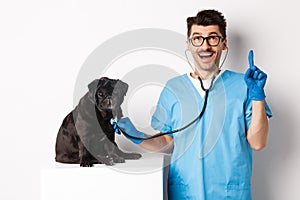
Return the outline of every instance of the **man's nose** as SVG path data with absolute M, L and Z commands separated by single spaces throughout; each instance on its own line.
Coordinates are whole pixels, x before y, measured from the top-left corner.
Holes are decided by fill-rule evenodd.
M 202 43 L 201 47 L 206 50 L 211 48 L 211 46 L 209 44 L 207 39 L 206 38 L 203 42 L 203 45 Z

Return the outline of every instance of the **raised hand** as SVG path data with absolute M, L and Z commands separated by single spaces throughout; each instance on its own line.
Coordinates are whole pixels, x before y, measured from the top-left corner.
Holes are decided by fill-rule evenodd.
M 256 101 L 264 100 L 266 96 L 265 97 L 264 88 L 267 78 L 267 74 L 266 74 L 257 67 L 254 64 L 254 59 L 253 50 L 250 50 L 249 53 L 248 57 L 249 67 L 245 74 L 244 79 L 246 83 L 249 90 L 249 98 L 252 100 L 258 100 Z

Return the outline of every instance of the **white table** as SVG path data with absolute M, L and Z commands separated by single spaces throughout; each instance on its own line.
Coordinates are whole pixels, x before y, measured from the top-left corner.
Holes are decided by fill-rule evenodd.
M 142 200 L 152 200 L 167 199 L 164 191 L 166 191 L 166 185 L 164 182 L 167 168 L 163 169 L 165 155 L 156 153 L 145 153 L 141 159 L 137 160 L 126 160 L 126 163 L 118 164 L 113 166 L 97 165 L 91 168 L 79 167 L 79 165 L 71 164 L 62 164 L 56 163 L 54 167 L 41 170 L 41 200 L 81 200 L 85 199 L 110 200 Z

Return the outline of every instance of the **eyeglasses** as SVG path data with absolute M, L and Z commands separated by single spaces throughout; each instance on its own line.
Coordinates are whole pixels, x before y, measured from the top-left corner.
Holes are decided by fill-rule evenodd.
M 221 36 L 216 35 L 212 35 L 207 37 L 205 37 L 198 35 L 193 35 L 195 36 L 191 36 L 189 39 L 193 46 L 198 47 L 202 46 L 205 40 L 206 40 L 208 45 L 211 46 L 218 46 L 218 45 L 223 37 Z

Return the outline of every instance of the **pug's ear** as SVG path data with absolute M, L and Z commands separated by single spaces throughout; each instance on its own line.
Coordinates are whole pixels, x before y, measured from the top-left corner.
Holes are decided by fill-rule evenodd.
M 128 86 L 129 88 L 128 84 L 120 80 L 118 80 L 116 86 L 117 84 L 118 89 L 119 87 L 122 92 L 124 96 L 125 96 L 128 90 Z
M 90 83 L 89 84 L 88 86 L 89 92 L 96 90 L 98 85 L 99 79 L 96 79 Z
M 88 86 L 89 92 L 88 91 L 88 96 L 91 101 L 95 103 L 95 94 L 98 86 L 99 80 L 100 79 L 95 79 L 95 80 L 91 82 Z

